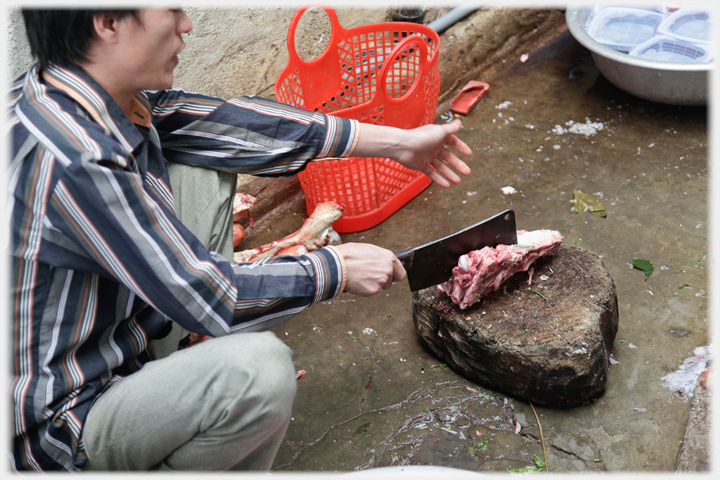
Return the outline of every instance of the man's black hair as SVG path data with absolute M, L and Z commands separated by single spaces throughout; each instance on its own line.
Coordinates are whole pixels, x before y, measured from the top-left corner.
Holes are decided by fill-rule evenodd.
M 23 8 L 22 12 L 28 41 L 32 55 L 36 58 L 41 68 L 47 68 L 50 63 L 69 62 L 76 65 L 82 65 L 87 63 L 87 57 L 91 43 L 96 36 L 93 24 L 93 17 L 102 12 L 113 13 L 119 20 L 131 14 L 140 24 L 139 9 L 108 10 L 56 9 L 43 9 Z

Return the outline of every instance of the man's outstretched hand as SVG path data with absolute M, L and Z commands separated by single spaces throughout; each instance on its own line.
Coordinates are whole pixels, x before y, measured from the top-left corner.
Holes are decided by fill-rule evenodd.
M 384 157 L 393 159 L 408 168 L 422 172 L 443 188 L 448 188 L 451 184 L 458 184 L 462 181 L 459 175 L 468 176 L 471 172 L 469 166 L 454 153 L 451 148 L 463 156 L 468 156 L 472 154 L 471 148 L 455 135 L 462 126 L 461 121 L 457 119 L 444 125 L 430 124 L 408 130 L 404 130 L 391 127 L 361 123 L 359 141 L 353 155 L 363 157 Z

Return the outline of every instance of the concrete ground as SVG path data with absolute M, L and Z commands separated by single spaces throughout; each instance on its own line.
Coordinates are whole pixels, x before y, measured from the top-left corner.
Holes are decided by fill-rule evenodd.
M 711 344 L 708 283 L 708 110 L 703 107 L 676 107 L 644 101 L 618 90 L 599 74 L 588 52 L 566 32 L 493 78 L 479 78 L 491 84 L 489 95 L 466 118 L 459 136 L 473 148 L 472 176 L 447 191 L 432 185 L 384 222 L 368 231 L 341 235 L 344 242 L 370 242 L 396 251 L 440 238 L 509 207 L 515 210 L 518 229 L 558 229 L 569 243 L 599 255 L 617 285 L 620 322 L 605 394 L 590 405 L 568 409 L 542 408 L 467 381 L 421 347 L 412 323 L 412 297 L 406 280 L 369 299 L 346 294 L 313 307 L 273 331 L 293 349 L 296 369 L 307 371 L 299 380 L 292 420 L 273 467 L 273 472 L 345 472 L 398 465 L 433 465 L 487 473 L 535 467 L 534 457 L 546 458 L 549 472 L 675 472 L 693 400 L 663 386 L 662 377 L 675 371 L 699 347 Z M 294 203 L 263 232 L 252 236 L 257 245 L 296 231 L 307 214 L 302 201 Z M 570 211 L 574 188 L 595 195 L 607 208 L 607 218 Z M 553 133 L 556 124 L 566 128 L 569 121 L 603 127 L 594 133 Z M 649 279 L 630 265 L 635 258 L 650 260 L 655 268 Z M 448 104 L 440 105 L 438 122 L 447 121 Z M 505 197 L 500 190 L 512 185 L 518 192 Z

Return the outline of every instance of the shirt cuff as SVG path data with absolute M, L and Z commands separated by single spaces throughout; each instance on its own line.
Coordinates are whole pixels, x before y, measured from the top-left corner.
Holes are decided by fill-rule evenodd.
M 330 245 L 324 247 L 333 251 L 337 256 L 341 265 L 341 272 L 342 276 L 340 285 L 339 292 L 343 292 L 345 289 L 347 278 L 347 271 L 343 256 L 337 249 Z
M 354 138 L 351 146 L 350 149 L 347 154 L 348 157 L 352 156 L 357 146 L 359 139 L 360 134 L 359 133 L 359 124 L 360 122 L 356 120 L 352 120 L 353 124 L 354 132 Z
M 354 120 L 337 117 L 330 115 L 324 115 L 326 129 L 325 138 L 317 159 L 333 157 L 348 157 L 354 150 L 358 143 L 359 135 L 358 121 Z
M 325 247 L 320 249 L 306 253 L 304 256 L 310 260 L 314 268 L 316 285 L 315 296 L 313 300 L 313 304 L 333 298 L 340 294 L 344 289 L 346 281 L 346 268 L 341 254 L 336 250 L 332 248 Z

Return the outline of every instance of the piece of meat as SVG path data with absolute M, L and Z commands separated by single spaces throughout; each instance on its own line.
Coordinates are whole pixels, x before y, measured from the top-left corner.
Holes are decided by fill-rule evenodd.
M 288 247 L 278 251 L 276 253 L 277 256 L 284 255 L 296 256 L 300 256 L 305 254 L 310 251 L 303 245 L 294 245 L 289 247 Z
M 233 223 L 233 248 L 237 248 L 240 243 L 246 238 L 246 233 L 244 229 L 240 223 Z
M 189 335 L 189 339 L 188 343 L 185 348 L 188 348 L 203 342 L 204 341 L 213 337 L 191 332 Z
M 713 364 L 709 364 L 700 374 L 698 384 L 703 388 L 713 393 L 714 387 L 714 379 Z
M 341 218 L 343 213 L 343 207 L 334 202 L 327 202 L 317 205 L 311 216 L 305 220 L 302 227 L 295 233 L 282 239 L 260 247 L 235 253 L 234 258 L 235 263 L 250 263 L 271 256 L 284 255 L 299 256 L 327 245 L 334 245 L 342 243 L 340 237 L 332 228 L 332 224 Z M 200 334 L 190 333 L 188 347 L 198 344 L 213 337 Z M 235 229 L 239 224 L 234 222 L 233 227 L 234 241 L 235 239 Z M 243 229 L 243 239 L 245 233 Z
M 448 295 L 460 308 L 464 309 L 480 300 L 487 292 L 497 291 L 502 283 L 518 271 L 527 271 L 538 258 L 556 252 L 562 242 L 563 237 L 559 232 L 550 230 L 538 230 L 529 232 L 521 230 L 516 233 L 519 242 L 515 245 L 499 245 L 495 248 L 489 247 L 473 251 L 460 257 L 457 267 L 453 267 L 453 277 L 448 281 L 438 285 L 438 290 Z
M 254 222 L 250 213 L 250 209 L 256 201 L 256 198 L 246 193 L 237 192 L 234 197 L 233 202 L 233 223 L 239 223 L 244 217 L 247 212 L 249 219 L 249 224 L 251 228 L 254 228 Z
M 234 258 L 235 263 L 251 263 L 268 257 L 277 255 L 291 247 L 304 246 L 309 252 L 326 246 L 340 243 L 340 237 L 332 228 L 332 224 L 343 216 L 343 207 L 335 202 L 329 201 L 317 205 L 310 217 L 305 220 L 301 228 L 293 234 L 265 245 L 235 253 Z M 294 255 L 294 253 L 282 253 Z
M 256 198 L 246 193 L 238 192 L 234 195 L 233 204 L 233 249 L 237 248 L 242 241 L 246 238 L 246 231 L 240 222 L 245 216 L 247 214 L 249 218 L 249 224 L 250 228 L 254 228 L 254 222 L 250 213 L 250 209 L 256 201 Z

